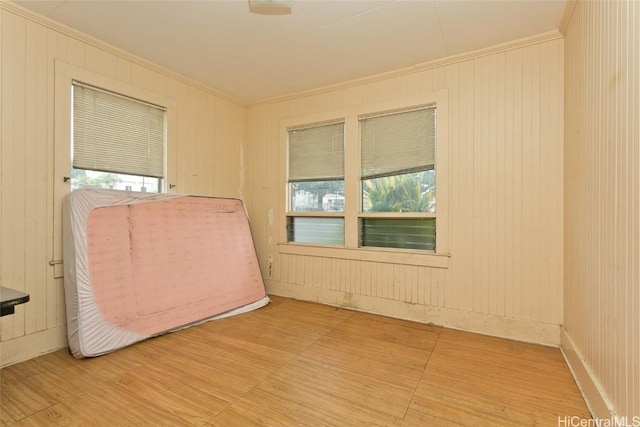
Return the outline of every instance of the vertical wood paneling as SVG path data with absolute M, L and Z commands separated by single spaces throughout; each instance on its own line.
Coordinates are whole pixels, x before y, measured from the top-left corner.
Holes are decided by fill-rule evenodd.
M 36 204 L 35 211 L 42 213 L 36 216 L 36 225 L 34 231 L 34 239 L 35 261 L 32 267 L 36 272 L 30 294 L 39 295 L 45 295 L 49 279 L 47 263 L 51 247 L 48 238 L 45 245 L 38 240 L 38 236 L 47 236 L 50 222 L 48 214 L 51 210 L 48 186 L 49 178 L 52 174 L 52 151 L 48 148 L 49 132 L 52 127 L 49 118 L 49 108 L 47 104 L 42 102 L 36 102 L 35 126 L 36 132 L 35 137 L 36 141 L 35 145 L 39 147 L 32 172 L 36 178 L 36 187 L 34 197 Z M 50 71 L 50 64 L 48 60 L 48 53 L 49 43 L 48 30 L 39 26 L 34 26 L 37 41 L 36 68 L 35 86 L 37 99 L 48 99 L 50 84 L 49 79 Z M 35 313 L 35 324 L 32 330 L 39 331 L 47 329 L 47 307 L 45 298 L 39 297 L 29 309 Z
M 14 25 L 14 42 L 18 48 L 14 50 L 12 59 L 14 71 L 13 79 L 14 83 L 13 113 L 14 125 L 13 137 L 15 141 L 24 141 L 27 132 L 26 115 L 26 97 L 27 93 L 26 76 L 26 22 L 23 18 Z M 12 235 L 9 239 L 15 242 L 12 249 L 15 253 L 13 260 L 15 270 L 12 281 L 18 289 L 26 289 L 25 278 L 26 273 L 25 258 L 27 248 L 25 240 L 28 218 L 21 214 L 25 211 L 28 196 L 26 192 L 26 177 L 15 174 L 12 187 L 13 199 L 10 203 L 13 207 L 12 217 Z M 12 163 L 22 170 L 26 170 L 26 144 L 20 144 L 13 149 Z M 20 336 L 24 334 L 25 320 L 25 313 L 22 309 L 16 316 L 13 323 L 13 336 Z
M 504 64 L 504 89 L 503 108 L 504 120 L 502 154 L 502 171 L 504 182 L 504 188 L 503 201 L 511 201 L 515 199 L 514 184 L 514 174 L 517 169 L 514 163 L 514 119 L 515 89 L 514 85 L 515 67 L 514 52 L 506 52 Z M 514 316 L 514 286 L 506 282 L 515 275 L 513 251 L 515 234 L 514 223 L 514 209 L 512 201 L 512 205 L 501 213 L 501 222 L 504 226 L 505 244 L 503 248 L 504 258 L 503 266 L 505 283 L 503 296 L 504 300 L 504 315 L 510 317 Z
M 25 275 L 25 290 L 30 294 L 34 292 L 37 282 L 37 267 L 38 263 L 36 259 L 37 237 L 35 233 L 37 221 L 37 200 L 34 196 L 38 193 L 37 172 L 25 174 L 24 179 L 25 202 L 24 211 L 25 223 L 29 231 L 24 234 L 25 246 L 25 263 L 24 267 Z M 25 144 L 25 157 L 24 170 L 32 169 L 31 165 L 37 164 L 37 160 L 40 155 L 37 151 L 37 116 L 38 103 L 37 84 L 28 84 L 25 88 L 25 114 L 24 121 L 26 126 L 24 140 L 34 142 L 30 144 Z M 30 22 L 26 22 L 25 33 L 26 37 L 25 54 L 25 82 L 37 82 L 37 26 Z M 36 330 L 35 311 L 25 306 L 25 313 L 24 330 L 30 330 Z M 25 334 L 23 330 L 15 335 L 19 336 Z M 36 126 L 31 126 L 28 122 L 33 122 Z
M 505 172 L 505 136 L 506 120 L 505 99 L 506 87 L 505 83 L 506 73 L 506 54 L 495 55 L 495 77 L 492 83 L 496 92 L 495 123 L 495 143 L 492 147 L 492 156 L 495 165 L 494 169 L 495 195 L 494 203 L 493 228 L 496 242 L 502 242 L 496 246 L 496 256 L 493 261 L 493 267 L 495 271 L 495 282 L 494 291 L 491 297 L 495 304 L 494 312 L 503 317 L 505 313 L 505 292 L 506 286 L 505 282 L 506 254 L 505 245 L 507 241 L 505 224 L 507 219 L 506 210 L 501 208 L 508 205 L 508 200 L 506 196 L 506 186 L 509 180 Z M 501 123 L 498 117 L 504 118 Z
M 564 319 L 566 331 L 589 377 L 578 380 L 598 386 L 604 396 L 589 396 L 599 417 L 607 417 L 610 409 L 619 417 L 640 416 L 640 253 L 640 132 L 638 126 L 640 114 L 640 5 L 635 1 L 613 2 L 578 2 L 566 32 L 565 59 L 565 229 L 564 270 L 565 274 Z M 610 403 L 610 407 L 605 409 L 601 401 Z
M 539 283 L 535 278 L 536 272 L 533 264 L 535 260 L 533 256 L 537 240 L 531 240 L 526 237 L 533 233 L 531 218 L 536 212 L 539 207 L 534 196 L 536 191 L 537 183 L 534 178 L 537 154 L 536 149 L 537 141 L 533 140 L 532 127 L 534 91 L 533 90 L 534 67 L 537 62 L 537 49 L 531 49 L 522 59 L 522 99 L 527 102 L 520 101 L 522 106 L 522 147 L 521 168 L 519 174 L 522 180 L 522 184 L 518 191 L 522 209 L 522 214 L 520 226 L 524 241 L 521 247 L 523 271 L 521 276 L 531 278 L 533 283 Z M 529 318 L 534 314 L 533 300 L 534 296 L 532 291 L 535 286 L 521 286 L 521 316 Z
M 298 285 L 296 293 L 307 287 L 317 287 L 353 295 L 374 298 L 381 301 L 376 307 L 383 310 L 387 300 L 389 309 L 400 303 L 478 313 L 559 325 L 561 321 L 562 265 L 562 41 L 557 40 L 496 53 L 407 75 L 311 96 L 254 106 L 249 111 L 249 144 L 247 148 L 248 182 L 256 190 L 248 192 L 248 203 L 261 263 L 266 261 L 267 254 L 277 254 L 278 227 L 284 227 L 284 207 L 278 203 L 284 184 L 282 172 L 274 173 L 273 164 L 285 168 L 279 122 L 293 117 L 392 99 L 403 93 L 420 93 L 446 88 L 449 95 L 450 204 L 449 229 L 450 264 L 448 270 L 366 261 L 332 259 L 330 263 L 301 261 L 310 255 L 281 255 L 274 257 L 274 282 Z M 273 212 L 273 223 L 258 220 L 261 212 Z M 313 269 L 332 269 L 328 274 L 314 274 Z M 288 271 L 283 274 L 284 257 Z
M 46 85 L 46 98 L 41 98 L 40 102 L 46 110 L 46 118 L 47 126 L 41 130 L 44 136 L 39 141 L 42 152 L 46 152 L 46 183 L 43 187 L 46 193 L 46 208 L 41 212 L 46 212 L 46 218 L 43 218 L 46 225 L 46 263 L 42 268 L 46 270 L 44 274 L 46 278 L 43 282 L 44 290 L 38 293 L 38 297 L 32 296 L 29 303 L 40 300 L 46 307 L 45 312 L 46 316 L 45 320 L 46 324 L 44 328 L 38 328 L 38 331 L 54 328 L 63 323 L 58 323 L 58 306 L 62 305 L 62 301 L 58 301 L 56 288 L 61 286 L 61 280 L 55 278 L 55 274 L 51 274 L 51 269 L 47 262 L 54 259 L 54 238 L 55 222 L 54 195 L 50 188 L 54 173 L 54 150 L 55 114 L 53 102 L 43 102 L 42 99 L 50 100 L 54 95 L 54 60 L 60 56 L 59 49 L 61 36 L 55 31 L 48 28 L 44 28 L 46 40 L 46 55 L 44 51 L 39 57 L 47 76 Z M 42 247 L 41 240 L 38 246 Z
M 487 177 L 488 185 L 487 200 L 488 204 L 487 215 L 487 228 L 488 252 L 497 255 L 487 260 L 488 273 L 487 277 L 488 289 L 487 298 L 488 304 L 487 311 L 496 314 L 500 314 L 497 297 L 498 280 L 497 275 L 498 264 L 502 264 L 502 258 L 498 262 L 498 255 L 502 241 L 498 240 L 496 219 L 501 210 L 497 203 L 497 199 L 500 189 L 497 180 L 497 173 L 499 166 L 496 161 L 497 157 L 498 121 L 499 114 L 497 110 L 497 98 L 499 91 L 498 86 L 502 87 L 502 84 L 498 85 L 497 78 L 500 72 L 497 61 L 503 54 L 488 56 L 487 65 L 492 72 L 484 72 L 489 77 L 483 86 L 488 87 L 488 92 L 485 96 L 488 101 L 487 119 L 488 123 L 488 138 L 486 143 L 487 149 L 487 165 L 485 173 Z
M 15 255 L 10 244 L 12 231 L 11 224 L 13 220 L 13 207 L 7 195 L 12 192 L 14 177 L 7 173 L 13 161 L 14 145 L 7 142 L 13 140 L 14 120 L 13 104 L 15 95 L 15 89 L 13 85 L 5 87 L 4 81 L 13 81 L 15 72 L 14 67 L 14 53 L 16 46 L 14 39 L 14 22 L 2 14 L 0 27 L 2 40 L 7 44 L 6 49 L 3 45 L 1 67 L 2 89 L 1 110 L 3 115 L 2 119 L 1 138 L 2 155 L 0 159 L 2 170 L 1 217 L 0 241 L 2 260 L 2 268 L 0 272 L 0 277 L 4 283 L 14 280 L 13 272 L 9 267 L 13 264 Z M 3 322 L 1 332 L 3 339 L 13 337 L 13 319 Z
M 172 123 L 178 137 L 168 148 L 168 173 L 180 192 L 239 197 L 238 147 L 245 143 L 246 109 L 219 98 L 210 92 L 191 86 L 176 78 L 96 45 L 28 18 L 28 14 L 17 14 L 3 4 L 0 16 L 0 77 L 1 108 L 0 175 L 0 281 L 3 285 L 26 291 L 31 297 L 29 302 L 17 308 L 15 315 L 2 317 L 0 324 L 2 347 L 0 365 L 26 359 L 65 345 L 65 341 L 52 342 L 66 322 L 63 281 L 54 277 L 54 268 L 49 265 L 60 249 L 54 249 L 54 231 L 58 228 L 61 208 L 54 192 L 54 165 L 56 157 L 68 154 L 54 150 L 55 111 L 54 107 L 55 61 L 65 62 L 96 74 L 168 96 L 176 102 L 177 120 Z
M 474 268 L 470 268 L 473 262 L 476 242 L 474 238 L 475 218 L 473 206 L 470 202 L 474 200 L 474 185 L 473 164 L 475 156 L 474 147 L 472 143 L 474 139 L 474 126 L 469 125 L 473 122 L 474 113 L 473 80 L 474 66 L 474 61 L 468 61 L 460 64 L 461 71 L 458 93 L 460 114 L 459 115 L 459 123 L 466 123 L 468 126 L 456 126 L 461 129 L 459 141 L 452 140 L 450 144 L 458 146 L 459 157 L 452 157 L 453 161 L 459 161 L 468 167 L 451 168 L 451 174 L 454 178 L 452 188 L 452 196 L 458 200 L 458 204 L 450 209 L 453 224 L 459 224 L 459 233 L 448 232 L 451 239 L 451 250 L 460 255 L 451 259 L 452 263 L 451 273 L 459 277 L 457 281 L 451 281 L 456 284 L 447 288 L 448 301 L 459 301 L 458 305 L 460 309 L 472 311 L 474 300 Z M 456 176 L 460 177 L 456 186 Z M 430 297 L 426 304 L 432 303 Z
M 245 193 L 261 267 L 267 278 L 269 257 L 273 260 L 271 272 L 274 281 L 389 301 L 558 324 L 561 317 L 557 300 L 561 287 L 559 267 L 560 240 L 552 235 L 563 229 L 560 219 L 539 214 L 541 210 L 556 211 L 560 208 L 562 171 L 558 152 L 544 148 L 559 146 L 560 112 L 553 107 L 562 104 L 560 92 L 547 90 L 541 79 L 560 75 L 562 42 L 558 40 L 468 60 L 407 75 L 302 98 L 243 109 L 149 68 L 38 24 L 25 26 L 24 19 L 3 10 L 2 43 L 2 256 L 1 280 L 35 278 L 46 276 L 46 285 L 35 288 L 27 315 L 2 321 L 2 340 L 43 330 L 35 308 L 46 306 L 46 329 L 64 324 L 62 281 L 53 279 L 48 263 L 53 245 L 53 216 L 57 211 L 50 188 L 53 175 L 53 59 L 58 59 L 117 80 L 171 96 L 177 102 L 176 139 L 168 148 L 169 176 L 177 191 L 232 196 Z M 450 96 L 450 251 L 452 256 L 448 270 L 352 260 L 326 259 L 278 253 L 278 233 L 284 225 L 280 121 L 289 117 L 391 99 L 403 95 L 445 88 Z M 47 170 L 46 177 L 28 176 L 14 165 L 17 159 L 22 166 L 33 152 Z M 20 68 L 14 65 L 16 56 L 34 55 L 27 45 L 38 32 L 47 36 L 38 41 L 34 61 L 22 58 Z M 26 125 L 26 111 L 37 115 L 35 132 Z M 18 260 L 15 254 L 34 248 L 38 255 Z M 244 187 L 238 169 L 242 161 L 246 172 Z M 27 188 L 36 188 L 37 200 L 27 195 Z M 27 70 L 30 62 L 38 63 L 36 72 Z M 552 185 L 539 189 L 542 180 Z M 21 113 L 13 107 L 22 102 Z
M 512 160 L 513 172 L 511 178 L 513 182 L 513 193 L 512 203 L 513 233 L 511 239 L 513 259 L 513 278 L 527 277 L 524 268 L 526 257 L 522 255 L 527 245 L 523 231 L 523 195 L 522 190 L 523 182 L 522 178 L 523 160 L 523 123 L 525 115 L 523 103 L 522 102 L 524 81 L 523 70 L 525 53 L 519 50 L 513 52 L 514 70 L 513 132 L 512 136 L 514 149 L 514 155 Z M 526 299 L 523 292 L 524 285 L 522 281 L 517 280 L 511 283 L 513 290 L 513 297 L 512 301 L 513 311 L 513 317 L 523 317 L 523 303 Z
M 472 116 L 473 136 L 469 143 L 469 148 L 473 150 L 473 162 L 470 166 L 473 173 L 473 185 L 471 193 L 472 198 L 474 254 L 470 260 L 473 270 L 473 285 L 471 289 L 473 297 L 472 311 L 486 312 L 488 307 L 487 294 L 488 285 L 487 281 L 486 258 L 483 254 L 475 252 L 480 247 L 487 248 L 487 228 L 486 223 L 488 211 L 487 201 L 488 191 L 486 187 L 486 179 L 482 172 L 483 166 L 486 162 L 486 155 L 487 147 L 486 140 L 488 132 L 485 107 L 487 100 L 485 96 L 487 88 L 483 81 L 483 58 L 474 61 L 473 88 L 472 86 L 474 110 Z

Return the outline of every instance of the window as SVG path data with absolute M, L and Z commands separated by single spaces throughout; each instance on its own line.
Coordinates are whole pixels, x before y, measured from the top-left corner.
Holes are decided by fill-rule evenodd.
M 72 81 L 72 145 L 72 189 L 86 184 L 115 189 L 149 192 L 161 192 L 163 187 L 164 173 L 165 121 L 165 108 L 78 82 Z
M 373 104 L 362 104 L 285 120 L 281 123 L 288 168 L 282 179 L 287 184 L 286 201 L 286 225 L 280 232 L 281 243 L 279 247 L 281 253 L 448 268 L 448 94 L 445 89 L 434 92 L 395 98 Z
M 170 174 L 175 170 L 175 156 L 166 155 L 175 151 L 176 131 L 176 103 L 174 99 L 158 91 L 145 88 L 136 83 L 121 81 L 55 59 L 54 64 L 54 126 L 53 181 L 53 255 L 50 263 L 54 269 L 54 278 L 63 277 L 62 264 L 62 206 L 64 197 L 74 188 L 83 181 L 89 184 L 126 190 L 128 186 L 134 191 L 171 191 L 167 183 L 176 178 Z M 80 105 L 73 100 L 78 94 L 75 89 L 79 87 L 87 88 L 86 93 L 99 92 L 120 100 L 126 101 L 122 107 L 117 107 L 112 111 L 119 111 L 129 105 L 137 104 L 148 110 L 157 119 L 147 122 L 156 124 L 147 128 L 150 135 L 157 135 L 153 140 L 157 143 L 147 146 L 149 158 L 162 159 L 148 164 L 155 164 L 155 169 L 144 170 L 136 168 L 132 171 L 125 171 L 117 167 L 108 166 L 104 168 L 95 163 L 72 164 L 80 159 L 74 153 L 80 134 L 75 128 L 78 123 L 78 115 L 74 109 Z M 122 143 L 123 130 L 119 118 L 115 118 L 112 129 L 120 129 L 118 139 L 109 134 L 106 139 L 99 136 L 86 138 L 87 145 L 92 147 L 92 140 L 114 147 L 119 144 L 120 151 L 114 156 L 122 160 L 127 160 L 131 158 L 134 131 L 126 135 L 126 143 Z M 90 119 L 86 122 L 104 127 L 103 119 L 112 117 L 107 114 L 95 114 L 96 120 Z M 86 111 L 97 113 L 101 109 L 89 108 Z M 97 160 L 102 154 L 92 156 Z M 125 133 L 130 131 L 125 127 Z
M 287 219 L 287 240 L 290 242 L 344 245 L 344 217 L 340 213 L 344 211 L 344 122 L 332 122 L 288 129 L 288 175 L 289 213 Z
M 435 196 L 436 184 L 435 176 L 436 156 L 436 106 L 422 106 L 405 110 L 380 113 L 360 117 L 361 181 L 361 193 L 360 246 L 387 247 L 436 251 L 436 228 L 435 224 L 436 200 Z

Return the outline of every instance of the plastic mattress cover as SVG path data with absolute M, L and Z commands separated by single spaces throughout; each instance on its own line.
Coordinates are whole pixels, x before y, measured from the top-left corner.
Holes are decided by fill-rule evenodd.
M 75 358 L 99 356 L 148 338 L 210 320 L 242 313 L 262 307 L 269 302 L 260 271 L 246 211 L 241 200 L 234 199 L 171 194 L 138 193 L 85 187 L 71 192 L 65 199 L 63 206 L 64 281 L 69 347 Z

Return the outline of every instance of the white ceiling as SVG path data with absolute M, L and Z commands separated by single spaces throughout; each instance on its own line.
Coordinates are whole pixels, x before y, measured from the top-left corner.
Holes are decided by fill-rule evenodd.
M 391 71 L 558 29 L 567 0 L 294 0 L 291 15 L 258 15 L 249 12 L 248 0 L 168 1 L 142 0 L 132 1 L 61 0 L 35 1 L 27 0 L 16 3 L 99 39 L 205 84 L 242 102 L 249 103 Z

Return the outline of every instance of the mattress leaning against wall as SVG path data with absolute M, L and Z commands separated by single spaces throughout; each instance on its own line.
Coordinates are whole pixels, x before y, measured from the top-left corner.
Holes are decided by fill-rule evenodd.
M 67 326 L 70 350 L 76 358 L 99 356 L 142 340 L 204 321 L 241 313 L 262 307 L 269 302 L 261 275 L 244 205 L 240 200 L 186 195 L 140 193 L 92 188 L 83 188 L 71 192 L 64 201 L 63 212 L 64 283 L 67 314 Z

